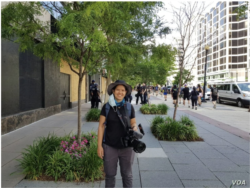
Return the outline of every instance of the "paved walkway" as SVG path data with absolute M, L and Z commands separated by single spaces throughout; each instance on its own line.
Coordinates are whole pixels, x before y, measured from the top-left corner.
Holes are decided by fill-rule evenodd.
M 135 105 L 137 123 L 141 123 L 146 133 L 142 140 L 146 143 L 147 147 L 146 151 L 141 154 L 137 154 L 133 165 L 134 187 L 229 187 L 236 180 L 245 180 L 246 184 L 238 187 L 249 187 L 249 141 L 222 129 L 197 117 L 197 112 L 195 116 L 187 112 L 187 109 L 179 110 L 177 114 L 177 120 L 183 115 L 186 115 L 195 122 L 199 134 L 204 140 L 204 142 L 176 142 L 158 141 L 152 134 L 150 130 L 150 122 L 154 115 L 144 115 L 139 111 L 140 105 Z M 24 177 L 20 175 L 9 176 L 9 174 L 17 169 L 15 158 L 21 158 L 20 152 L 36 138 L 39 136 L 44 136 L 53 131 L 58 135 L 63 135 L 71 131 L 75 132 L 77 124 L 77 108 L 75 108 L 39 121 L 16 131 L 2 136 L 2 187 L 104 187 L 104 181 L 97 182 L 88 184 L 84 183 L 79 184 L 72 182 L 67 183 L 63 182 L 49 182 L 22 180 Z M 169 103 L 170 109 L 168 115 L 172 117 L 173 113 L 173 106 L 170 101 L 165 102 L 159 97 L 152 97 L 151 102 L 155 104 L 162 103 Z M 97 131 L 98 123 L 89 122 L 83 124 L 82 130 L 86 132 L 92 130 Z M 116 187 L 122 187 L 122 182 L 120 174 L 118 169 Z M 82 110 L 84 114 L 90 108 L 90 104 L 83 104 Z

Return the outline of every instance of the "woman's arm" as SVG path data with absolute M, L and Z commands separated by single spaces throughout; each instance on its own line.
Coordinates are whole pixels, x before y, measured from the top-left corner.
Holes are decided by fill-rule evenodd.
M 136 119 L 134 118 L 130 120 L 131 128 L 135 131 L 139 130 L 137 128 Z
M 97 153 L 100 158 L 103 159 L 104 153 L 103 146 L 102 148 L 103 135 L 104 137 L 105 123 L 104 125 L 106 118 L 106 117 L 102 115 L 100 115 L 99 125 L 98 130 L 98 146 Z

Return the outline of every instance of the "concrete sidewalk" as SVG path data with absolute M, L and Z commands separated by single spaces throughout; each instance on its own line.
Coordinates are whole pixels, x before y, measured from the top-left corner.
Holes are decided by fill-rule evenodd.
M 134 187 L 230 187 L 233 181 L 238 180 L 245 181 L 246 184 L 238 187 L 249 187 L 249 141 L 243 139 L 198 118 L 179 110 L 177 114 L 177 120 L 183 115 L 186 115 L 195 122 L 199 134 L 204 140 L 204 142 L 176 142 L 158 141 L 152 134 L 150 130 L 150 122 L 155 115 L 144 115 L 139 111 L 140 105 L 135 105 L 137 124 L 141 123 L 146 133 L 142 140 L 146 143 L 147 147 L 146 151 L 141 154 L 137 154 L 135 160 L 133 167 Z M 9 174 L 17 169 L 15 158 L 21 157 L 20 153 L 24 147 L 31 144 L 34 139 L 39 136 L 44 136 L 53 130 L 56 134 L 60 136 L 71 131 L 75 132 L 77 124 L 77 108 L 75 108 L 50 117 L 16 131 L 7 135 L 2 136 L 2 187 L 104 187 L 104 181 L 86 184 L 82 183 L 78 184 L 74 182 L 49 182 L 22 180 L 24 177 L 20 175 L 9 176 Z M 88 122 L 83 125 L 82 129 L 84 132 L 92 130 L 97 131 L 98 123 Z M 118 169 L 116 187 L 122 187 L 122 182 L 120 174 Z M 155 104 L 166 103 L 158 98 L 152 96 L 151 102 Z M 84 114 L 90 108 L 90 104 L 83 104 L 82 110 Z M 169 105 L 170 109 L 168 115 L 172 118 L 173 110 L 173 105 Z

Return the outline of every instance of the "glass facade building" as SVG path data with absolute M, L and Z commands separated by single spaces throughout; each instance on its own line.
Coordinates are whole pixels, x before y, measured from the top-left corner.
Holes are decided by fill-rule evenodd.
M 209 49 L 207 56 L 207 83 L 213 83 L 227 81 L 250 81 L 249 77 L 250 77 L 249 69 L 250 59 L 250 46 L 249 23 L 248 10 L 243 18 L 237 19 L 237 14 L 233 11 L 238 7 L 245 4 L 245 1 L 228 1 L 226 2 L 218 2 L 215 7 L 211 9 L 209 13 L 206 13 L 197 26 L 197 34 L 196 38 L 197 44 L 202 43 L 200 53 L 197 49 L 198 56 L 196 64 L 197 70 L 198 83 L 203 83 L 204 77 L 204 70 L 206 58 L 205 46 L 208 45 Z

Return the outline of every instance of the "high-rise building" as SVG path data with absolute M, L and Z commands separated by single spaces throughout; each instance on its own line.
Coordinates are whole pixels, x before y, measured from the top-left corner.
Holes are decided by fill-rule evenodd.
M 218 2 L 215 7 L 210 10 L 210 12 L 206 13 L 197 26 L 197 35 L 196 40 L 197 44 L 202 42 L 202 50 L 198 54 L 197 63 L 196 61 L 198 79 L 198 83 L 204 83 L 204 71 L 206 56 L 205 46 L 208 45 L 209 49 L 207 55 L 207 83 L 212 83 L 228 81 L 250 81 L 250 74 L 249 70 L 250 66 L 250 46 L 249 23 L 250 20 L 248 16 L 249 11 L 246 11 L 246 14 L 244 18 L 237 19 L 237 15 L 238 14 L 234 13 L 235 9 L 242 5 L 246 4 L 246 1 L 227 1 L 223 2 Z

